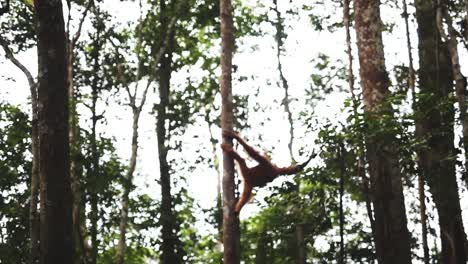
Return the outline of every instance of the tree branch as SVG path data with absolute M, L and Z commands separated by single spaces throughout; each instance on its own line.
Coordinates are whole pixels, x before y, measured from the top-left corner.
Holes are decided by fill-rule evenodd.
M 6 58 L 11 61 L 14 65 L 22 71 L 26 77 L 29 85 L 32 90 L 34 87 L 34 94 L 31 90 L 31 95 L 35 97 L 36 95 L 35 89 L 36 83 L 32 75 L 28 69 L 15 57 L 13 53 L 9 47 L 7 42 L 4 38 L 0 36 L 0 45 L 3 49 L 5 53 Z

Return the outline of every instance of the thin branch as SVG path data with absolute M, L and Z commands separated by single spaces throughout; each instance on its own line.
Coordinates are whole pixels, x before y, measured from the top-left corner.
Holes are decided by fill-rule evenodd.
M 289 133 L 290 135 L 288 145 L 289 152 L 291 160 L 295 162 L 293 154 L 294 132 L 294 124 L 292 114 L 290 107 L 290 101 L 291 101 L 289 93 L 289 85 L 287 80 L 283 72 L 283 66 L 281 60 L 281 54 L 284 47 L 284 43 L 282 38 L 284 33 L 283 20 L 281 13 L 278 8 L 277 0 L 273 0 L 274 5 L 273 10 L 276 14 L 276 22 L 272 22 L 275 26 L 276 30 L 276 48 L 277 53 L 276 53 L 278 65 L 277 66 L 282 86 L 284 90 L 284 96 L 283 100 L 284 110 L 286 113 L 289 124 Z
M 28 69 L 16 58 L 9 47 L 7 42 L 4 38 L 0 36 L 0 45 L 3 49 L 5 53 L 6 58 L 8 59 L 23 72 L 27 79 L 29 85 L 31 89 L 31 94 L 35 99 L 37 96 L 37 94 L 35 90 L 36 84 L 32 75 Z
M 77 31 L 76 32 L 72 40 L 72 44 L 75 45 L 78 40 L 81 34 L 82 28 L 83 25 L 89 11 L 94 4 L 94 0 L 89 0 L 87 5 L 79 22 Z
M 354 91 L 354 82 L 353 63 L 352 48 L 351 44 L 350 23 L 350 15 L 349 4 L 350 6 L 349 0 L 344 0 L 343 15 L 343 21 L 345 26 L 346 36 L 347 53 L 348 61 L 348 71 L 347 78 L 350 91 L 353 102 L 357 99 L 356 98 Z

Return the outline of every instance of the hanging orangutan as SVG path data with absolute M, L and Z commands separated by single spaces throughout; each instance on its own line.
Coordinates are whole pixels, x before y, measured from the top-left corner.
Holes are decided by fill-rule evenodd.
M 313 155 L 304 163 L 287 167 L 279 167 L 272 163 L 266 156 L 262 155 L 248 144 L 235 132 L 226 130 L 222 132 L 224 137 L 235 139 L 243 146 L 248 155 L 258 162 L 258 165 L 250 168 L 246 165 L 245 160 L 233 149 L 231 145 L 226 144 L 222 144 L 221 148 L 239 164 L 240 170 L 243 180 L 243 190 L 237 203 L 234 212 L 239 213 L 242 208 L 250 199 L 253 187 L 262 187 L 276 178 L 281 175 L 290 175 L 295 174 L 301 171 L 315 155 Z

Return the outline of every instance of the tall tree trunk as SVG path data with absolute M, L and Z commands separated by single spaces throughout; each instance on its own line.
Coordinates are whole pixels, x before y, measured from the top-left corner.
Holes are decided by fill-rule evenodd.
M 37 108 L 37 84 L 29 70 L 15 57 L 8 45 L 7 41 L 0 36 L 0 43 L 6 55 L 6 58 L 10 60 L 17 68 L 21 70 L 27 79 L 30 90 L 31 98 L 31 109 L 32 123 L 31 138 L 32 162 L 30 194 L 29 224 L 30 240 L 30 250 L 31 258 L 30 262 L 34 264 L 39 262 L 39 217 L 37 208 L 38 204 L 39 186 L 39 153 L 37 115 L 38 115 Z
M 268 257 L 267 249 L 268 243 L 268 237 L 266 231 L 267 230 L 262 230 L 258 238 L 257 239 L 257 245 L 255 253 L 255 264 L 268 264 L 270 263 Z
M 33 83 L 35 84 L 31 88 L 32 120 L 31 142 L 33 159 L 32 163 L 31 180 L 31 188 L 30 186 L 31 194 L 30 207 L 29 218 L 30 216 L 29 222 L 31 245 L 31 263 L 35 264 L 39 262 L 39 254 L 40 250 L 39 246 L 40 232 L 40 221 L 38 211 L 39 180 L 39 138 L 38 127 L 37 92 L 37 84 Z
M 40 245 L 41 251 L 40 262 L 44 264 L 60 264 L 73 262 L 72 208 L 72 202 L 69 171 L 68 107 L 68 100 L 66 74 L 66 45 L 64 24 L 61 1 L 43 0 L 35 6 L 37 17 L 38 63 L 39 70 L 38 89 L 38 117 L 39 151 L 40 199 Z
M 79 135 L 79 116 L 77 110 L 77 102 L 74 83 L 73 66 L 75 58 L 74 49 L 77 42 L 81 34 L 83 24 L 91 7 L 94 3 L 94 0 L 89 0 L 83 12 L 78 24 L 78 28 L 74 35 L 71 34 L 69 26 L 71 21 L 70 12 L 69 13 L 67 24 L 67 39 L 68 43 L 67 48 L 67 85 L 69 104 L 69 129 L 70 151 L 70 166 L 69 171 L 70 175 L 73 204 L 72 212 L 76 249 L 76 257 L 74 263 L 78 264 L 82 263 L 86 263 L 86 250 L 84 238 L 84 231 L 85 227 L 84 218 L 84 213 L 82 209 L 82 196 L 78 162 L 81 155 Z
M 136 99 L 138 88 L 138 84 L 135 89 L 135 93 L 131 96 L 129 89 L 127 88 L 128 93 L 130 102 L 129 104 L 132 109 L 133 116 L 132 129 L 131 155 L 125 179 L 124 188 L 124 193 L 122 197 L 122 203 L 120 227 L 120 235 L 117 262 L 121 264 L 125 263 L 126 239 L 127 227 L 128 223 L 129 199 L 130 192 L 132 188 L 133 182 L 134 173 L 136 168 L 138 153 L 138 135 L 139 119 L 144 105 L 146 101 L 147 95 L 151 82 L 150 80 L 149 80 L 142 94 L 142 97 L 140 102 L 137 106 Z M 139 69 L 137 74 L 136 83 L 140 78 L 141 70 Z
M 129 105 L 132 110 L 133 115 L 132 130 L 131 154 L 124 184 L 124 192 L 122 198 L 121 216 L 119 230 L 120 228 L 120 235 L 117 256 L 117 263 L 121 264 L 125 263 L 126 241 L 127 227 L 128 223 L 129 199 L 130 192 L 132 188 L 134 173 L 136 168 L 138 153 L 138 129 L 141 112 L 146 101 L 148 90 L 152 81 L 148 80 L 147 85 L 143 92 L 141 100 L 137 105 L 137 95 L 139 86 L 139 82 L 141 78 L 141 49 L 143 20 L 142 15 L 142 3 L 141 0 L 139 2 L 140 11 L 139 26 L 137 34 L 138 34 L 137 45 L 137 56 L 138 60 L 137 72 L 134 80 L 135 86 L 134 94 L 132 94 L 128 86 L 129 84 L 124 81 L 123 84 L 124 85 L 128 95 Z
M 90 263 L 97 264 L 98 250 L 99 245 L 98 234 L 99 208 L 99 192 L 96 188 L 99 175 L 100 160 L 98 146 L 97 123 L 100 118 L 97 112 L 97 102 L 99 98 L 100 82 L 98 75 L 100 67 L 101 34 L 102 27 L 96 26 L 96 32 L 93 41 L 93 48 L 91 56 L 93 61 L 93 71 L 94 73 L 91 85 L 91 104 L 90 108 L 92 116 L 91 117 L 91 133 L 90 137 L 91 157 L 91 169 L 89 177 L 91 185 L 90 191 L 90 234 L 91 240 Z M 100 12 L 99 7 L 96 7 L 96 19 L 99 20 Z M 100 21 L 95 22 L 100 24 Z
M 347 50 L 346 50 L 348 61 L 347 79 L 352 101 L 353 113 L 355 117 L 355 125 L 358 125 L 358 99 L 355 94 L 354 87 L 354 78 L 352 48 L 351 40 L 350 27 L 350 0 L 344 0 L 343 13 L 343 20 L 345 28 L 346 36 L 346 42 Z M 364 140 L 360 138 L 357 144 L 357 157 L 358 155 L 356 166 L 357 173 L 360 179 L 361 177 L 362 192 L 364 197 L 364 201 L 366 206 L 366 212 L 368 216 L 373 237 L 375 237 L 376 232 L 374 216 L 370 196 L 369 178 L 366 176 L 365 163 L 365 151 Z
M 233 131 L 233 114 L 232 85 L 232 60 L 234 44 L 233 8 L 230 0 L 220 0 L 220 11 L 221 33 L 222 48 L 221 55 L 221 72 L 220 85 L 222 102 L 221 117 L 221 129 Z M 223 260 L 225 264 L 236 264 L 240 263 L 240 235 L 239 216 L 235 212 L 236 197 L 235 196 L 235 181 L 234 160 L 223 151 L 223 235 L 224 255 Z M 223 143 L 232 145 L 232 139 L 223 136 Z
M 305 241 L 305 237 L 304 230 L 305 224 L 301 223 L 297 223 L 295 226 L 296 237 L 297 251 L 297 264 L 306 264 L 307 262 L 307 258 Z
M 81 185 L 78 170 L 77 162 L 80 156 L 79 138 L 78 115 L 76 108 L 77 101 L 75 97 L 75 92 L 73 80 L 73 70 L 74 54 L 73 56 L 74 43 L 70 40 L 67 51 L 68 62 L 67 67 L 67 82 L 69 101 L 69 129 L 70 151 L 70 166 L 69 170 L 71 183 L 73 202 L 72 215 L 74 230 L 75 240 L 77 244 L 77 251 L 78 255 L 75 260 L 75 263 L 85 263 L 86 258 L 84 258 L 85 254 L 84 239 L 81 231 L 83 224 L 82 220 L 81 197 Z
M 426 203 L 425 199 L 426 199 L 424 187 L 425 187 L 424 179 L 424 175 L 420 168 L 421 168 L 421 160 L 418 154 L 418 161 L 417 161 L 419 169 L 417 173 L 418 185 L 418 198 L 420 205 L 420 215 L 422 238 L 423 256 L 425 264 L 429 264 L 430 259 L 429 256 L 429 250 L 427 238 L 428 232 L 427 224 Z M 415 85 L 416 77 L 414 68 L 413 63 L 412 46 L 410 37 L 409 24 L 408 18 L 409 16 L 407 9 L 407 4 L 406 0 L 403 0 L 403 16 L 405 23 L 406 39 L 408 52 L 409 68 L 408 83 L 411 93 L 413 111 L 417 112 Z M 415 136 L 419 137 L 421 130 L 419 125 L 415 121 Z
M 290 103 L 291 101 L 289 93 L 289 84 L 283 72 L 283 68 L 281 60 L 281 56 L 284 49 L 284 43 L 283 39 L 285 36 L 283 21 L 284 20 L 281 16 L 281 13 L 278 8 L 277 0 L 273 0 L 274 5 L 273 9 L 276 14 L 276 21 L 273 23 L 276 29 L 275 35 L 276 45 L 277 66 L 279 75 L 281 81 L 281 85 L 284 90 L 284 97 L 282 103 L 284 107 L 284 110 L 287 116 L 289 127 L 289 137 L 288 148 L 291 160 L 294 162 L 295 160 L 293 154 L 294 132 L 294 124 L 290 107 Z
M 174 41 L 174 33 L 169 31 L 168 14 L 170 13 L 165 0 L 160 0 L 160 7 L 161 39 L 165 39 L 169 33 L 169 44 L 167 50 L 163 53 L 165 54 L 161 59 L 160 66 L 157 73 L 159 81 L 159 97 L 160 101 L 157 110 L 157 131 L 158 149 L 160 169 L 160 179 L 162 200 L 161 203 L 161 218 L 160 220 L 162 228 L 162 242 L 161 263 L 166 264 L 179 263 L 180 261 L 176 253 L 176 244 L 177 240 L 175 232 L 176 224 L 174 213 L 172 209 L 173 205 L 173 201 L 171 191 L 171 182 L 170 167 L 167 160 L 168 150 L 168 144 L 167 140 L 169 131 L 166 130 L 166 124 L 168 120 L 167 111 L 169 105 L 170 89 L 170 82 L 172 70 L 172 56 Z
M 348 61 L 347 80 L 351 95 L 351 99 L 355 102 L 356 98 L 354 90 L 354 79 L 353 64 L 352 47 L 350 29 L 350 9 L 349 11 L 350 5 L 350 0 L 344 0 L 343 13 L 343 20 L 345 28 L 346 38 L 346 44 L 347 48 L 346 53 Z M 357 104 L 353 104 L 354 107 Z
M 338 152 L 338 160 L 340 169 L 339 190 L 339 215 L 340 237 L 340 252 L 338 262 L 340 264 L 344 264 L 346 259 L 345 255 L 344 232 L 344 219 L 345 221 L 344 212 L 343 200 L 344 196 L 344 184 L 346 173 L 345 155 L 345 151 L 344 144 L 340 141 Z
M 454 120 L 454 109 L 449 100 L 449 96 L 453 93 L 453 82 L 451 64 L 446 43 L 442 43 L 437 27 L 436 18 L 436 12 L 432 1 L 416 0 L 416 17 L 418 24 L 419 48 L 419 57 L 420 63 L 419 76 L 420 94 L 418 104 L 419 113 L 416 113 L 418 125 L 422 128 L 420 137 L 427 140 L 427 146 L 419 150 L 422 172 L 427 178 L 428 185 L 438 212 L 442 250 L 442 263 L 466 263 L 465 243 L 466 239 L 462 220 L 456 175 L 456 152 L 454 146 L 454 134 L 453 130 Z
M 453 76 L 455 80 L 455 93 L 459 107 L 460 112 L 459 119 L 462 126 L 462 140 L 465 157 L 465 168 L 463 178 L 468 188 L 468 118 L 466 96 L 467 92 L 466 88 L 467 82 L 466 78 L 461 71 L 458 52 L 458 44 L 457 37 L 458 33 L 454 28 L 452 19 L 448 11 L 448 5 L 447 1 L 438 0 L 437 19 L 439 32 L 446 43 L 450 56 Z M 443 22 L 444 18 L 448 29 L 448 36 L 445 32 Z
M 468 0 L 465 0 L 465 33 L 464 38 L 465 36 L 465 41 L 467 41 L 468 43 Z
M 129 195 L 132 188 L 133 176 L 136 166 L 138 146 L 138 124 L 141 111 L 141 108 L 136 107 L 133 102 L 132 108 L 133 110 L 132 134 L 131 149 L 131 155 L 128 169 L 126 175 L 124 186 L 124 193 L 122 199 L 121 219 L 120 224 L 120 237 L 118 247 L 118 253 L 117 264 L 123 264 L 125 259 L 126 243 L 126 237 L 128 220 L 129 202 Z
M 375 216 L 375 225 L 376 229 L 375 238 L 377 257 L 380 264 L 389 263 L 411 263 L 410 240 L 407 224 L 400 167 L 398 161 L 396 145 L 396 136 L 387 131 L 373 131 L 375 134 L 366 138 L 367 159 L 369 163 L 369 169 L 371 180 L 371 187 Z M 354 0 L 354 4 L 358 50 L 360 65 L 360 74 L 363 92 L 364 110 L 367 116 L 368 124 L 371 128 L 377 130 L 382 126 L 377 123 L 381 122 L 381 114 L 393 116 L 393 109 L 384 103 L 389 93 L 389 80 L 386 70 L 381 31 L 383 27 L 380 17 L 380 1 L 366 0 Z
M 208 111 L 205 116 L 205 121 L 207 122 L 208 126 L 209 133 L 213 156 L 213 166 L 216 171 L 217 180 L 216 191 L 216 203 L 215 220 L 217 231 L 218 229 L 220 243 L 222 243 L 222 227 L 223 223 L 222 214 L 222 200 L 221 183 L 221 179 L 222 175 L 219 166 L 219 158 L 217 154 L 217 141 L 214 136 L 212 129 L 213 122 L 210 118 L 210 114 Z

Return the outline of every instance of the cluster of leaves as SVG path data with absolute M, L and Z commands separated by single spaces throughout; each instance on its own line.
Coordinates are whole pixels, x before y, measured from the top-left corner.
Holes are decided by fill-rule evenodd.
M 28 229 L 29 221 L 29 188 L 31 164 L 30 139 L 30 123 L 28 119 L 28 115 L 15 106 L 4 103 L 0 103 L 0 169 L 1 173 L 0 182 L 0 253 L 5 263 L 26 263 L 28 260 L 28 241 L 29 233 Z

